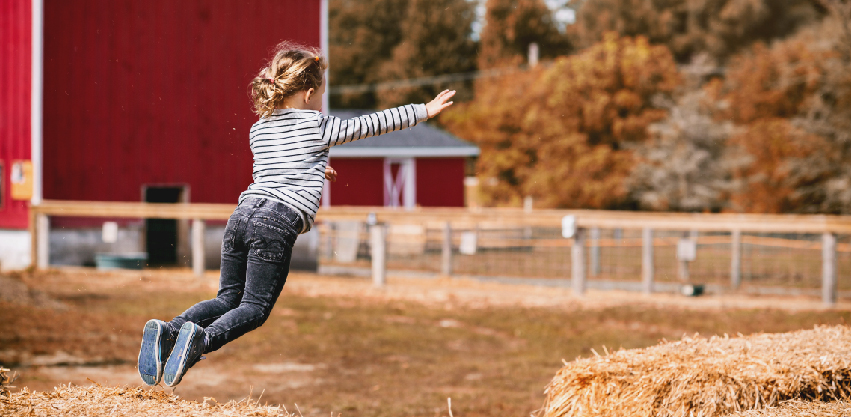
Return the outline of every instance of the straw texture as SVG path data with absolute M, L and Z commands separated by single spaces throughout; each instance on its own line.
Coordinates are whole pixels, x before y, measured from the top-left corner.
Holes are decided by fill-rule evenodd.
M 793 400 L 783 404 L 779 407 L 774 407 L 757 410 L 745 411 L 729 415 L 729 417 L 846 417 L 851 416 L 851 403 L 845 401 L 827 402 L 805 402 Z
M 10 394 L 9 388 L 13 388 L 15 387 L 9 386 L 13 381 L 15 379 L 14 375 L 9 375 L 10 369 L 4 368 L 0 364 L 0 399 L 8 398 Z
M 540 415 L 547 417 L 566 416 L 688 416 L 701 417 L 718 416 L 745 410 L 759 410 L 792 399 L 825 401 L 839 399 L 847 400 L 851 391 L 851 327 L 834 326 L 781 334 L 759 334 L 740 338 L 714 337 L 708 339 L 696 336 L 643 349 L 621 351 L 565 364 L 545 390 L 547 399 Z
M 261 406 L 258 401 L 247 399 L 220 404 L 212 399 L 205 399 L 203 403 L 181 400 L 176 396 L 152 389 L 91 386 L 86 387 L 61 385 L 50 392 L 31 392 L 25 388 L 18 392 L 0 398 L 0 416 L 98 416 L 160 416 L 215 417 L 224 416 L 295 417 L 282 407 Z

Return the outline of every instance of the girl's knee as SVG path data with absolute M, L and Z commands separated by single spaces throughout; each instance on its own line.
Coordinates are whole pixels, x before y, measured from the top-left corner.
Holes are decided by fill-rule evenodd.
M 271 308 L 266 308 L 262 306 L 256 304 L 248 303 L 242 303 L 239 308 L 245 308 L 251 311 L 251 315 L 256 323 L 258 327 L 265 323 L 271 315 Z
M 221 303 L 230 310 L 232 310 L 240 306 L 241 298 L 236 294 L 225 293 L 221 293 L 217 295 L 216 300 Z

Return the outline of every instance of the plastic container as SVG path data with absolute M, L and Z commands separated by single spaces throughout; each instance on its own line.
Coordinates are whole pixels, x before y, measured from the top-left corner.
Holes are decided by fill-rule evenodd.
M 97 269 L 102 270 L 126 269 L 133 270 L 141 270 L 147 262 L 147 253 L 128 253 L 122 254 L 100 253 L 95 255 L 95 262 Z

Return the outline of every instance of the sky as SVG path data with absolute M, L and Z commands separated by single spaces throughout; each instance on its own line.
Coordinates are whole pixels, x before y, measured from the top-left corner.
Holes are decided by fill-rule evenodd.
M 574 23 L 575 19 L 575 10 L 567 6 L 570 0 L 545 0 L 545 2 L 550 9 L 554 11 L 554 16 L 560 30 L 564 30 L 567 25 Z M 476 12 L 477 19 L 472 25 L 472 38 L 478 41 L 480 32 L 485 23 L 486 9 L 486 0 L 468 0 L 477 3 Z

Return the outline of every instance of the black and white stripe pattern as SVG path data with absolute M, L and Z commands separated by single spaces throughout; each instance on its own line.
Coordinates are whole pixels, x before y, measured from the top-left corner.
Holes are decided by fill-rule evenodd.
M 424 104 L 411 104 L 359 117 L 345 120 L 310 110 L 284 109 L 275 110 L 271 116 L 261 119 L 253 125 L 250 131 L 250 147 L 254 156 L 253 182 L 239 198 L 239 202 L 248 197 L 260 197 L 282 202 L 302 213 L 305 226 L 301 233 L 307 232 L 312 226 L 320 202 L 330 147 L 414 126 L 428 117 Z

